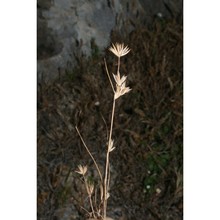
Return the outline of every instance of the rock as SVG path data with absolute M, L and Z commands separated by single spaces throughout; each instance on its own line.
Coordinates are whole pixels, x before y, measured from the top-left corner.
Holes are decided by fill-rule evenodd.
M 51 7 L 52 3 L 52 1 L 50 0 L 38 0 L 37 3 L 38 8 L 45 9 L 49 9 Z
M 99 49 L 101 51 L 110 44 L 110 34 L 113 29 L 119 31 L 123 34 L 127 34 L 135 28 L 135 22 L 146 23 L 151 21 L 153 16 L 159 13 L 163 16 L 170 16 L 169 10 L 175 9 L 176 13 L 181 10 L 181 4 L 182 0 L 175 1 L 173 0 L 134 0 L 130 1 L 124 0 L 109 0 L 105 1 L 95 0 L 91 1 L 85 0 L 38 0 L 37 4 L 38 8 L 37 23 L 37 73 L 39 81 L 49 81 L 57 78 L 59 74 L 63 74 L 67 69 L 75 66 L 77 62 L 76 57 L 86 56 L 86 57 L 91 55 L 91 42 L 95 43 Z

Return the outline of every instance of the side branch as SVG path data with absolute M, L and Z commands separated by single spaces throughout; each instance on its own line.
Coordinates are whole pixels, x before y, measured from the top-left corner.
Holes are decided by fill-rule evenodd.
M 115 90 L 112 82 L 109 74 L 106 62 L 106 61 L 104 58 L 105 67 L 107 75 L 111 85 L 113 91 L 115 94 Z
M 88 153 L 92 159 L 95 165 L 100 177 L 101 183 L 103 182 L 102 176 L 99 168 L 98 165 L 95 160 L 88 148 L 83 139 L 81 135 L 79 130 L 78 129 L 76 125 L 75 128 L 84 146 Z

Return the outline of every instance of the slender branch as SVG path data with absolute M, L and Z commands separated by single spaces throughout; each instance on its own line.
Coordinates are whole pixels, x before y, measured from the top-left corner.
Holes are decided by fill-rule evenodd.
M 79 130 L 78 129 L 76 125 L 75 128 L 84 146 L 88 153 L 92 159 L 95 165 L 100 177 L 101 183 L 103 180 L 103 179 L 99 168 L 94 158 L 90 152 L 81 135 Z
M 79 207 L 85 211 L 90 215 L 90 212 L 83 207 L 81 206 Z
M 104 59 L 105 67 L 107 75 L 111 85 L 113 91 L 115 94 L 115 90 L 110 76 L 108 70 L 105 58 Z
M 96 217 L 93 206 L 91 195 L 89 195 L 90 206 L 92 210 L 93 215 L 94 219 Z

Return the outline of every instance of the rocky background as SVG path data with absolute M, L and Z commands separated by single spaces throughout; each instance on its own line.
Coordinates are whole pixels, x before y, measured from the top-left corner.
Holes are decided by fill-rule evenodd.
M 90 56 L 92 52 L 91 45 L 94 41 L 101 52 L 110 44 L 110 35 L 112 31 L 117 31 L 126 36 L 139 25 L 146 25 L 152 23 L 155 16 L 167 18 L 177 18 L 182 16 L 182 0 L 90 0 L 37 0 L 37 56 L 38 60 L 37 65 L 37 72 L 38 80 L 49 81 L 56 78 L 67 70 L 77 65 L 77 59 L 82 56 Z
M 108 215 L 116 220 L 183 220 L 183 86 L 183 47 L 182 8 L 181 1 L 162 1 L 158 0 L 134 1 L 86 1 L 60 0 L 48 1 L 38 1 L 38 53 L 37 140 L 37 216 L 39 220 L 84 220 L 86 212 L 80 207 L 89 205 L 78 174 L 74 172 L 79 164 L 88 165 L 90 175 L 93 179 L 96 175 L 93 163 L 84 148 L 73 126 L 77 124 L 89 148 L 96 159 L 98 164 L 102 165 L 105 158 L 106 126 L 109 127 L 112 102 L 112 92 L 106 73 L 103 58 L 107 61 L 109 72 L 115 72 L 116 64 L 116 59 L 107 49 L 111 42 L 123 42 L 131 48 L 131 52 L 121 59 L 121 73 L 128 75 L 128 86 L 132 88 L 131 92 L 120 98 L 116 104 L 115 121 L 113 135 L 116 147 L 111 158 L 111 197 L 109 198 Z

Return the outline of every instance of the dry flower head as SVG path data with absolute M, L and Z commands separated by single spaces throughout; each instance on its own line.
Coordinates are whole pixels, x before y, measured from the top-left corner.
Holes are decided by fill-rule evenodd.
M 130 52 L 130 48 L 129 50 L 128 46 L 125 46 L 125 48 L 123 42 L 122 44 L 118 43 L 114 43 L 116 44 L 112 44 L 112 46 L 108 49 L 118 57 L 120 58 L 121 57 L 129 53 Z
M 84 176 L 86 174 L 87 170 L 87 166 L 78 165 L 78 170 L 74 171 Z
M 129 92 L 130 91 L 132 90 L 130 88 L 125 86 L 126 82 L 124 82 L 124 84 L 123 82 L 121 86 L 116 85 L 118 86 L 116 86 L 116 91 L 114 96 L 115 100 L 121 96 Z

